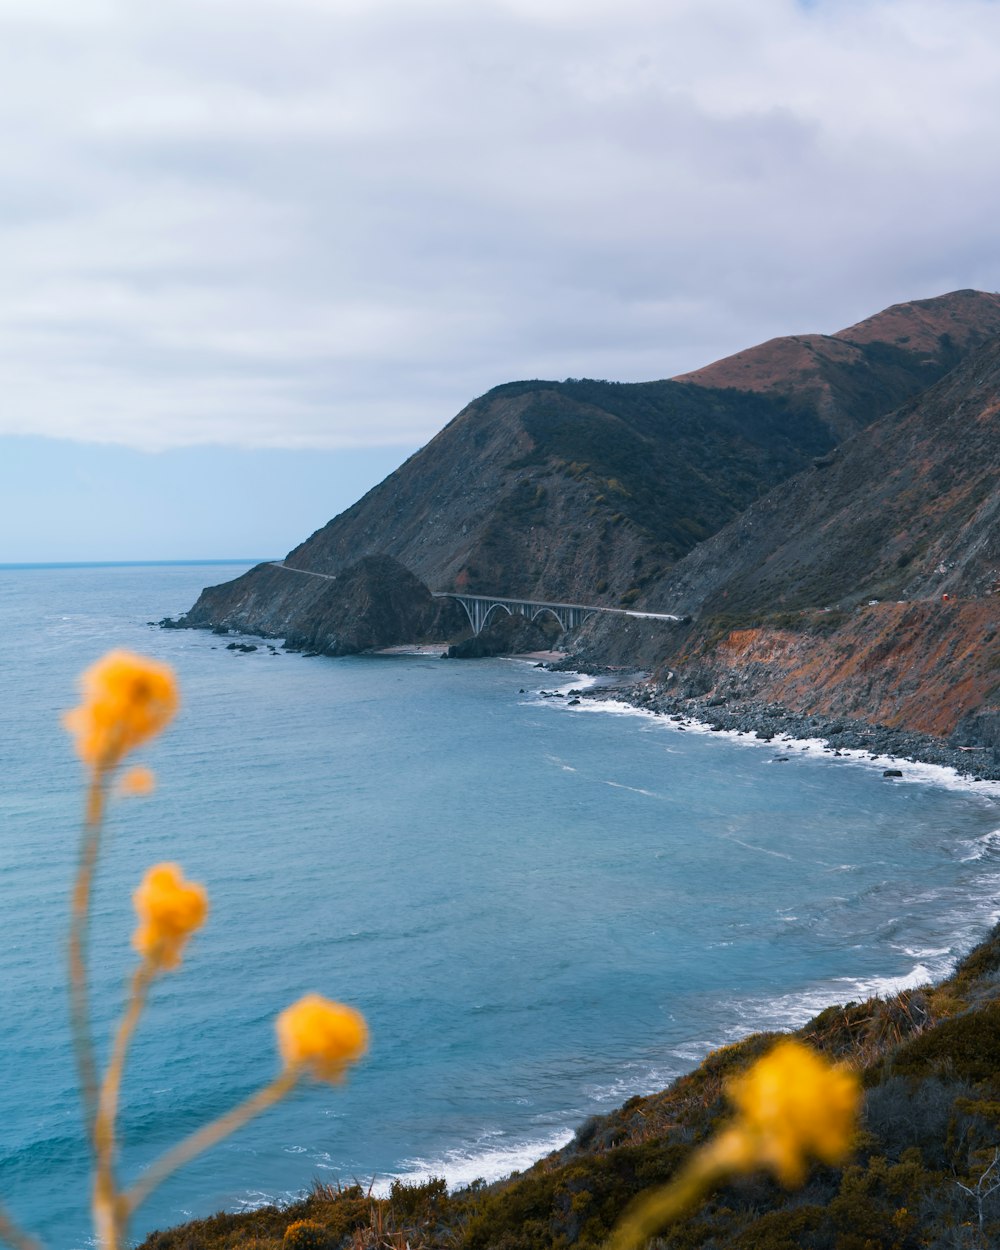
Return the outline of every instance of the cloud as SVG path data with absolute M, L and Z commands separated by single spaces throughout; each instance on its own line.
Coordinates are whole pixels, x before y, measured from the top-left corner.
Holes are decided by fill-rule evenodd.
M 430 436 L 472 396 L 515 377 L 585 375 L 637 380 L 672 375 L 777 333 L 837 329 L 892 302 L 966 286 L 1000 286 L 993 207 L 998 199 L 1000 5 L 993 0 L 818 0 L 810 5 L 786 0 L 545 0 L 487 0 L 474 6 L 457 0 L 202 0 L 144 7 L 110 0 L 0 0 L 1 180 L 0 431 L 159 448 L 200 444 L 336 448 L 412 444 Z

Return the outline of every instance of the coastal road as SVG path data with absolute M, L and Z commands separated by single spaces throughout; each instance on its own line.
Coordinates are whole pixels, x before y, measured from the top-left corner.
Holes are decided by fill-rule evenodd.
M 527 607 L 552 609 L 571 607 L 580 611 L 619 615 L 640 619 L 680 622 L 683 618 L 677 614 L 644 612 L 598 605 L 568 604 L 524 600 L 516 596 L 498 595 L 473 595 L 456 592 L 432 592 L 434 597 L 444 597 L 461 598 L 491 603 L 520 603 Z M 304 575 L 330 580 L 337 580 L 337 576 L 288 566 L 284 561 L 273 561 L 272 566 Z

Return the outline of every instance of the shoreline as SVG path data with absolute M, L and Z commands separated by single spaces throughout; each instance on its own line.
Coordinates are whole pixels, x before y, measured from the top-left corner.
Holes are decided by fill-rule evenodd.
M 606 684 L 579 690 L 578 698 L 619 703 L 698 731 L 716 733 L 756 743 L 811 749 L 832 758 L 850 758 L 859 762 L 884 763 L 888 769 L 907 764 L 942 769 L 992 798 L 1000 799 L 1000 752 L 986 747 L 963 747 L 923 732 L 875 724 L 855 718 L 798 713 L 772 701 L 746 699 L 732 702 L 671 694 L 648 681 L 607 670 L 572 666 L 572 656 L 548 667 L 551 672 L 605 679 Z

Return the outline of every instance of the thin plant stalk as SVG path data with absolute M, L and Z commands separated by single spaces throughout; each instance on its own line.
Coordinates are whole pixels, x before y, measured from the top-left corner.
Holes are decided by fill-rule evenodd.
M 140 1179 L 121 1196 L 120 1201 L 123 1229 L 126 1221 L 148 1196 L 174 1172 L 225 1138 L 286 1096 L 294 1087 L 302 1074 L 302 1064 L 286 1068 L 273 1082 L 259 1090 L 239 1105 L 189 1136 L 168 1151 L 150 1166 Z
M 146 1001 L 149 988 L 155 975 L 155 967 L 148 959 L 138 967 L 133 975 L 127 1008 L 119 1024 L 107 1070 L 101 1087 L 94 1127 L 96 1159 L 93 1199 L 94 1214 L 101 1244 L 107 1250 L 117 1250 L 123 1231 L 119 1226 L 120 1217 L 118 1195 L 114 1174 L 115 1128 L 121 1082 L 129 1046 Z
M 90 902 L 100 847 L 106 791 L 105 771 L 97 769 L 89 784 L 87 794 L 85 824 L 78 869 L 73 888 L 69 937 L 69 967 L 72 1033 L 88 1140 L 95 1150 L 94 1132 L 98 1099 L 98 1075 L 90 1029 L 87 972 L 87 945 Z
M 727 1164 L 718 1151 L 711 1148 L 713 1144 L 698 1151 L 669 1184 L 652 1192 L 641 1195 L 628 1207 L 607 1244 L 607 1250 L 638 1250 L 667 1226 L 697 1204 L 729 1170 Z

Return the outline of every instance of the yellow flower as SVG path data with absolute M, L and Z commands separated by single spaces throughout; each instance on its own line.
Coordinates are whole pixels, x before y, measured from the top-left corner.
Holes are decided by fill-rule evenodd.
M 156 784 L 155 775 L 152 770 L 144 766 L 135 766 L 122 775 L 117 787 L 117 792 L 124 796 L 147 796 L 155 790 Z
M 193 933 L 204 923 L 208 908 L 207 893 L 201 885 L 184 880 L 181 870 L 176 864 L 161 863 L 148 870 L 132 898 L 141 924 L 133 936 L 133 944 L 137 951 L 157 969 L 172 969 L 179 966 L 184 945 Z
M 850 1151 L 860 1103 L 860 1089 L 856 1076 L 843 1067 L 834 1066 L 804 1044 L 785 1039 L 747 1071 L 730 1082 L 727 1090 L 738 1111 L 733 1124 L 716 1139 L 717 1160 L 727 1162 L 734 1170 L 747 1171 L 761 1166 L 772 1170 L 785 1187 L 800 1185 L 805 1179 L 808 1161 L 814 1157 L 830 1164 L 842 1161 Z
M 98 773 L 114 769 L 125 755 L 162 731 L 174 716 L 178 705 L 178 692 L 173 672 L 168 666 L 125 651 L 112 651 L 92 666 L 82 676 L 83 701 L 80 705 L 64 715 L 64 725 L 75 737 L 77 751 L 84 763 Z
M 358 1061 L 366 1052 L 368 1045 L 368 1030 L 364 1017 L 354 1008 L 333 1002 L 313 993 L 305 996 L 284 1010 L 276 1021 L 279 1049 L 287 1068 L 306 1066 L 317 1080 L 340 1081 L 348 1065 Z

